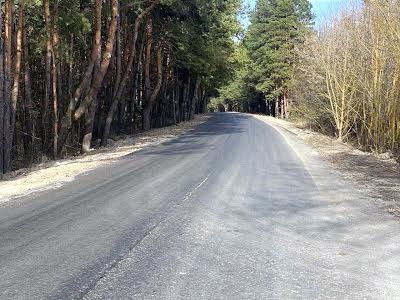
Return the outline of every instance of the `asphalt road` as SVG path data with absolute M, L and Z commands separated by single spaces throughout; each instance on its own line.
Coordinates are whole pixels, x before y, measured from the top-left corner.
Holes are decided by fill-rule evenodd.
M 3 204 L 0 208 L 0 299 L 293 299 L 400 299 L 400 223 L 380 207 L 379 202 L 369 198 L 353 180 L 343 178 L 314 152 L 289 133 L 274 128 L 248 115 L 226 113 L 212 115 L 210 120 L 177 139 L 130 155 L 111 165 L 87 173 L 61 188 L 38 193 Z

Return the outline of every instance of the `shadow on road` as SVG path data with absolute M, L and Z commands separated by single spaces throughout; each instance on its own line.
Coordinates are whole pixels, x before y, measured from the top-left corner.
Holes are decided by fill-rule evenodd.
M 209 140 L 211 139 L 226 136 L 234 137 L 234 135 L 247 132 L 247 128 L 249 116 L 239 114 L 219 113 L 213 113 L 208 121 L 192 129 L 175 139 L 163 143 L 155 147 L 150 147 L 129 155 L 127 156 L 136 155 L 179 155 L 203 152 L 205 150 L 211 150 L 215 148 L 215 144 Z

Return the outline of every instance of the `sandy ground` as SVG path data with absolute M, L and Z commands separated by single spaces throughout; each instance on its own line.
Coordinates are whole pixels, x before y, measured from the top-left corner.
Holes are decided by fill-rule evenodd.
M 400 165 L 392 158 L 388 154 L 378 155 L 361 151 L 347 144 L 341 142 L 331 137 L 312 131 L 302 128 L 297 124 L 267 116 L 257 115 L 255 117 L 270 124 L 276 125 L 290 132 L 306 142 L 319 152 L 319 155 L 325 160 L 332 164 L 333 167 L 339 170 L 344 177 L 350 180 L 356 180 L 359 185 L 374 199 L 380 201 L 385 209 L 396 216 L 400 217 Z
M 29 194 L 36 191 L 57 188 L 65 183 L 73 180 L 78 175 L 86 172 L 100 166 L 111 163 L 119 158 L 139 150 L 145 147 L 153 146 L 167 141 L 172 139 L 195 126 L 207 121 L 208 115 L 202 115 L 196 116 L 194 120 L 181 123 L 176 126 L 171 126 L 133 135 L 111 143 L 107 148 L 102 148 L 94 150 L 86 155 L 65 159 L 43 163 L 28 169 L 21 169 L 8 175 L 6 179 L 0 181 L 0 203 L 8 201 L 13 198 Z

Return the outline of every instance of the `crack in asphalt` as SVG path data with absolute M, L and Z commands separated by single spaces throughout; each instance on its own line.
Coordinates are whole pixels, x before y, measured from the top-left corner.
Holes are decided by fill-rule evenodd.
M 107 277 L 107 275 L 111 273 L 111 271 L 115 269 L 124 262 L 137 247 L 148 237 L 153 233 L 155 229 L 159 227 L 162 223 L 167 221 L 172 218 L 167 216 L 160 220 L 155 224 L 139 239 L 130 247 L 126 253 L 122 255 L 117 259 L 115 260 L 104 269 L 99 275 L 85 290 L 81 292 L 78 298 L 81 299 L 85 299 L 96 287 L 103 279 Z M 191 198 L 196 191 L 208 181 L 210 175 L 208 175 L 182 199 L 184 203 Z M 171 208 L 172 210 L 180 206 L 176 202 Z

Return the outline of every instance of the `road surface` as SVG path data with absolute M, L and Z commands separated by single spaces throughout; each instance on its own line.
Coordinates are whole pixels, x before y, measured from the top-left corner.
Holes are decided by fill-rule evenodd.
M 369 198 L 350 180 L 345 180 L 313 151 L 288 132 L 270 126 L 247 114 L 212 114 L 209 121 L 174 140 L 130 155 L 113 164 L 89 172 L 60 188 L 38 193 L 0 205 L 0 299 L 278 299 L 400 299 L 400 223 L 378 206 L 379 202 Z

